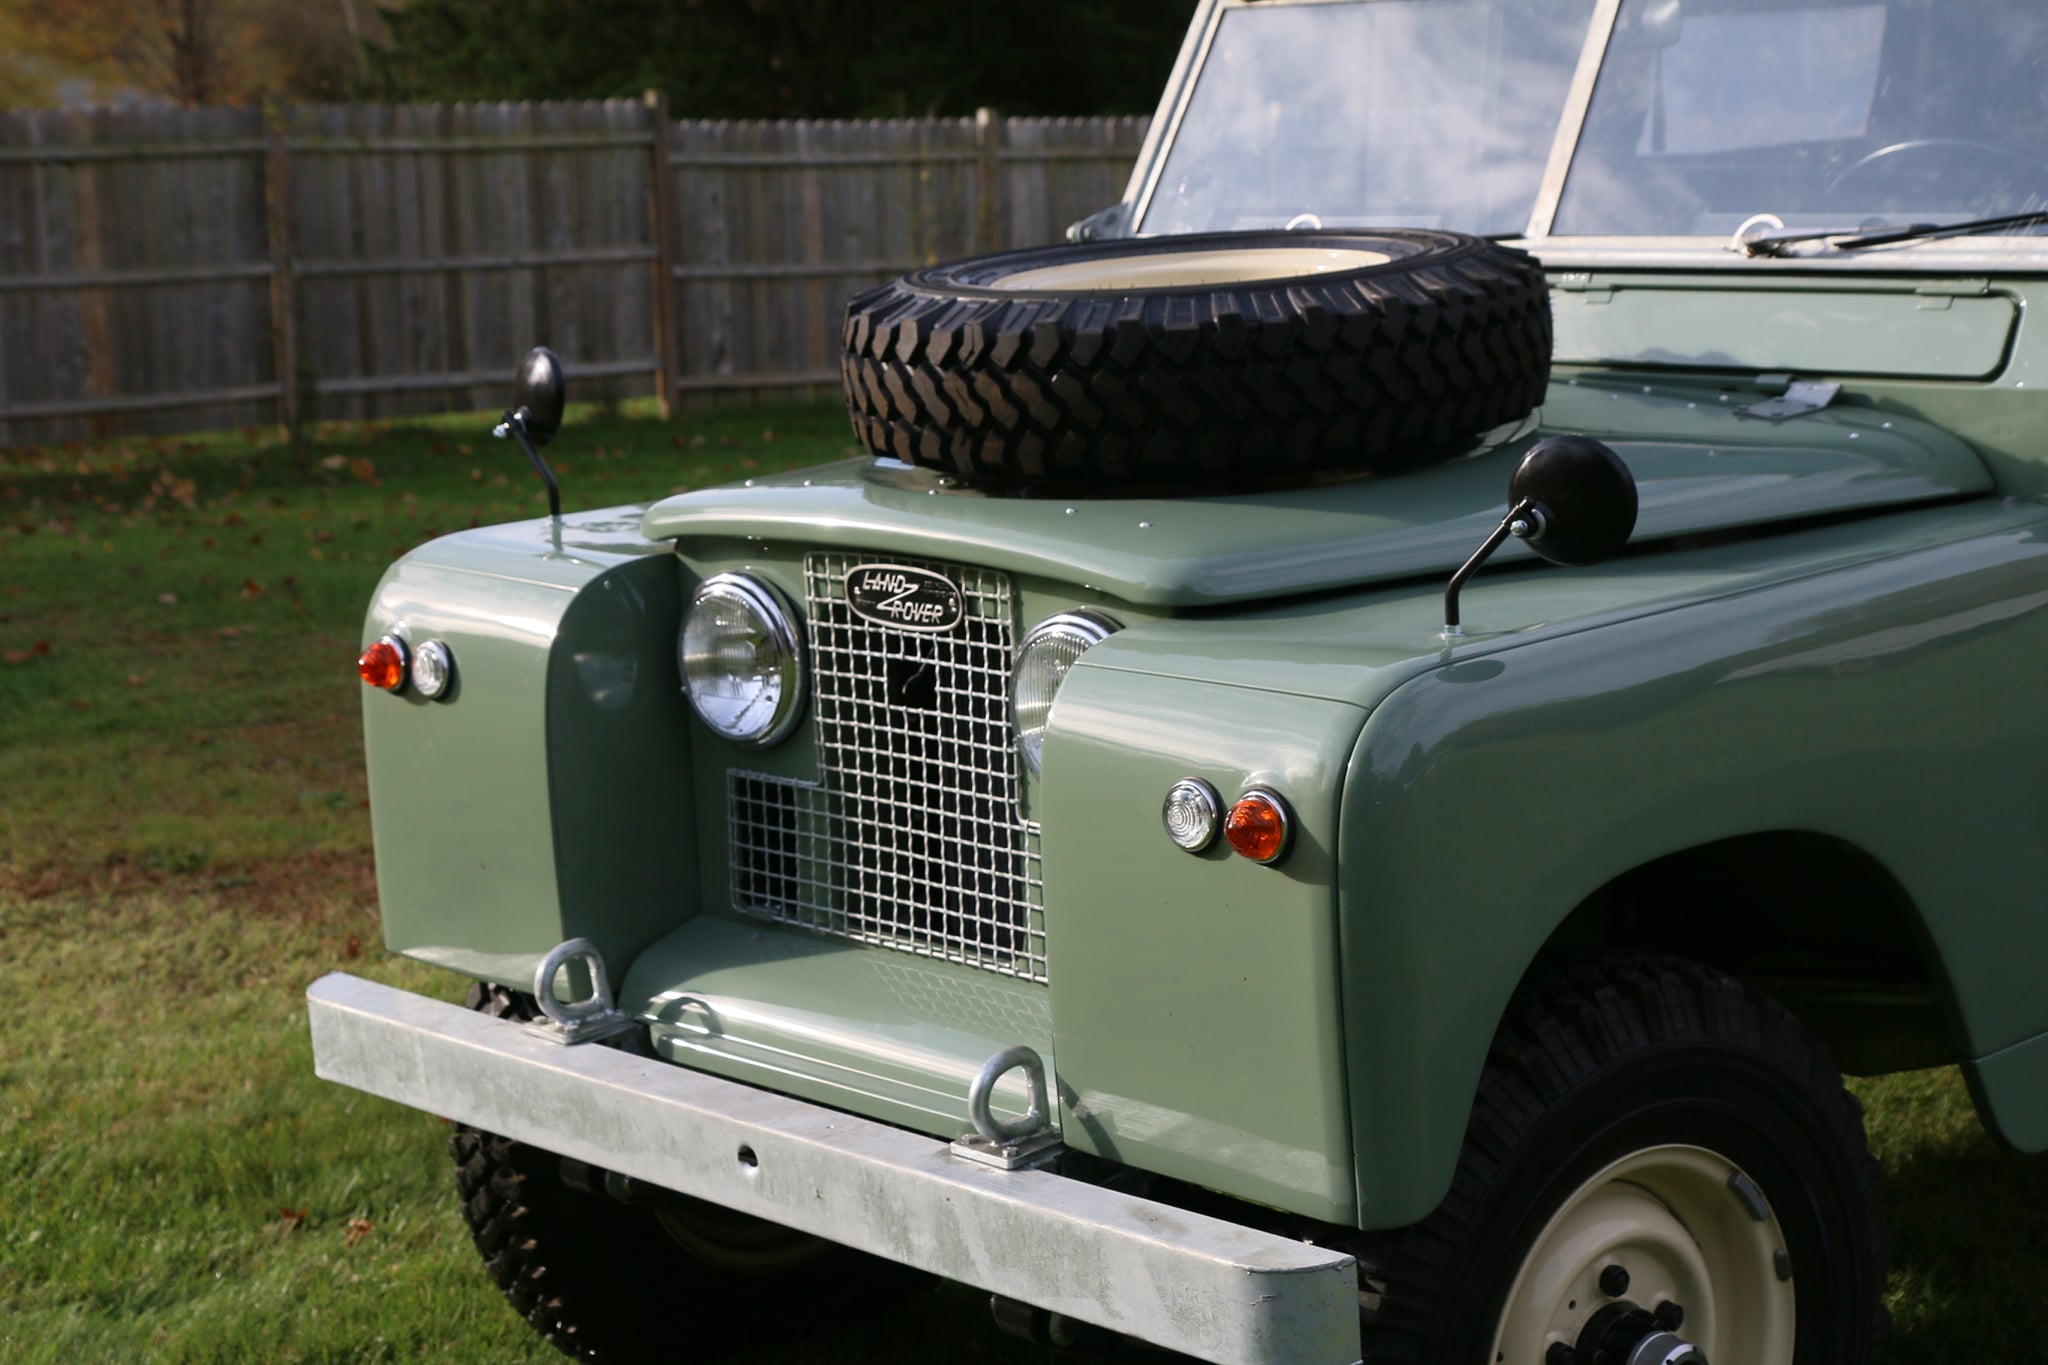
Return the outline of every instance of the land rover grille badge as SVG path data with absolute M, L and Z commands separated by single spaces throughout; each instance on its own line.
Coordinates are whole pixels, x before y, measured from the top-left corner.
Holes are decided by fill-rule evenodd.
M 853 613 L 870 622 L 900 629 L 936 633 L 950 631 L 960 623 L 965 612 L 961 591 L 944 575 L 916 567 L 892 564 L 863 564 L 850 569 L 845 576 L 846 599 Z

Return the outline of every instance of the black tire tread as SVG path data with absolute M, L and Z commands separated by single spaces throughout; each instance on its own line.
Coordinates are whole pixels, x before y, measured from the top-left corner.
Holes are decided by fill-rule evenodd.
M 449 1141 L 463 1217 L 491 1278 L 522 1318 L 548 1343 L 573 1359 L 594 1362 L 649 1359 L 657 1347 L 648 1310 L 668 1298 L 656 1268 L 675 1265 L 681 1255 L 645 1213 L 572 1191 L 558 1179 L 559 1160 L 549 1152 L 459 1123 Z M 538 1017 L 530 1000 L 499 986 L 473 985 L 468 1005 L 492 1017 L 526 1020 Z
M 1329 468 L 1392 473 L 1442 453 L 1460 440 L 1523 417 L 1541 401 L 1548 381 L 1552 326 L 1544 272 L 1521 251 L 1453 234 L 1429 233 L 1434 248 L 1411 269 L 1365 272 L 1269 285 L 1103 295 L 948 293 L 945 281 L 969 273 L 974 261 L 904 277 L 850 301 L 841 363 L 855 433 L 871 452 L 996 485 L 1220 487 L 1298 479 Z
M 1612 1065 L 1660 1044 L 1702 1041 L 1731 1043 L 1764 1056 L 1797 1086 L 1826 1125 L 1870 1221 L 1879 1268 L 1889 1256 L 1889 1234 L 1879 1213 L 1881 1172 L 1865 1140 L 1862 1106 L 1846 1089 L 1824 1046 L 1775 1000 L 1716 970 L 1685 960 L 1638 953 L 1610 953 L 1594 959 L 1542 965 L 1533 973 L 1492 1045 L 1450 1192 L 1429 1218 L 1402 1230 L 1360 1235 L 1351 1247 L 1359 1257 L 1364 1360 L 1434 1365 L 1435 1326 L 1456 1309 L 1442 1293 L 1492 1182 L 1538 1122 L 1572 1091 Z M 1869 1335 L 1876 1342 L 1888 1331 L 1889 1313 L 1873 1294 Z

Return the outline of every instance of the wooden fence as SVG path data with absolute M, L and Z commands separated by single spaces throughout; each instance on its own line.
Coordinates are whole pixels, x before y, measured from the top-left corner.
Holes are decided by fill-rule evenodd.
M 641 101 L 429 106 L 305 106 L 283 109 L 0 113 L 0 446 L 318 418 L 360 418 L 503 404 L 513 363 L 533 343 L 551 344 L 563 357 L 576 396 L 732 394 L 836 386 L 839 320 L 848 294 L 913 267 L 979 251 L 1056 241 L 1067 223 L 1118 199 L 1144 134 L 1145 120 L 979 118 L 848 122 L 674 122 L 655 95 Z

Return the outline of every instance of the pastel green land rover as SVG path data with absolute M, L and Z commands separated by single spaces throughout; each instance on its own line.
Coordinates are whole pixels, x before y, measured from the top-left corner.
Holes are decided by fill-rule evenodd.
M 468 1009 L 335 974 L 309 992 L 319 1074 L 450 1118 L 464 1210 L 492 1275 L 535 1328 L 579 1358 L 658 1359 L 724 1322 L 755 1333 L 833 1293 L 909 1310 L 932 1275 L 985 1289 L 1002 1324 L 1044 1340 L 1136 1343 L 1235 1365 L 1853 1365 L 1878 1359 L 1886 1246 L 1860 1115 L 1839 1077 L 1960 1062 L 1987 1127 L 2023 1151 L 2048 1143 L 2048 334 L 2026 320 L 2048 304 L 2048 13 L 2018 0 L 1203 0 L 1125 198 L 1053 246 L 921 270 L 853 300 L 844 335 L 847 406 L 869 457 L 636 506 L 469 531 L 420 547 L 385 575 L 364 628 L 365 726 L 386 942 L 473 982 Z M 561 369 L 536 351 L 503 427 L 534 454 L 561 419 Z

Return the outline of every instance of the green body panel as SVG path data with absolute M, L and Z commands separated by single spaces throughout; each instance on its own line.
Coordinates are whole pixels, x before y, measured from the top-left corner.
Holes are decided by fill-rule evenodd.
M 2029 1152 L 2048 1150 L 2048 1031 L 1979 1059 L 1966 1060 L 1963 1069 L 1979 1111 L 1990 1129 L 2012 1147 Z
M 1335 923 L 1338 800 L 1347 754 L 1365 716 L 1354 706 L 1081 665 L 1060 692 L 1045 753 L 1043 830 L 1052 1015 L 1068 1145 L 1315 1217 L 1348 1223 L 1354 1215 Z M 1186 775 L 1211 781 L 1229 802 L 1253 784 L 1279 790 L 1297 817 L 1292 847 L 1282 865 L 1267 869 L 1218 847 L 1192 856 L 1167 840 L 1159 811 L 1168 787 Z
M 929 474 L 855 461 L 667 499 L 649 509 L 644 527 L 649 539 L 680 537 L 690 555 L 705 537 L 750 542 L 757 562 L 774 564 L 768 545 L 916 548 L 919 553 L 1061 582 L 1150 609 L 1223 605 L 1453 570 L 1499 521 L 1507 478 L 1539 433 L 1531 430 L 1465 459 L 1410 475 L 1228 497 L 1068 500 L 989 497 Z M 1990 478 L 1967 444 L 1921 421 L 1844 407 L 1783 426 L 1742 419 L 1733 408 L 1768 396 L 1762 389 L 1701 382 L 1609 383 L 1592 378 L 1555 384 L 1541 413 L 1543 432 L 1570 431 L 1608 438 L 1636 474 L 1641 507 L 1636 542 L 1987 490 Z M 1499 563 L 1535 557 L 1517 541 L 1498 552 Z
M 640 954 L 620 994 L 652 1028 L 657 1056 L 948 1138 L 970 1131 L 966 1095 L 975 1072 L 997 1051 L 1020 1042 L 1054 1063 L 1048 994 L 1041 986 L 943 962 L 871 949 L 760 923 L 705 914 Z M 1022 1116 L 1030 1100 L 1021 1076 L 1013 1074 L 996 1088 L 993 1111 L 998 1118 Z
M 455 659 L 455 688 L 443 702 L 364 688 L 365 738 L 385 937 L 392 949 L 481 978 L 524 983 L 543 954 L 567 937 L 591 936 L 613 961 L 625 961 L 694 909 L 694 851 L 687 790 L 667 777 L 691 763 L 672 647 L 679 617 L 678 585 L 669 548 L 637 540 L 638 508 L 568 518 L 558 536 L 542 520 L 461 533 L 422 546 L 386 572 L 365 623 L 365 643 L 394 630 L 412 645 L 434 637 L 447 641 Z
M 555 629 L 573 598 L 569 589 L 453 570 L 409 557 L 388 570 L 372 602 L 365 628 L 365 645 L 396 627 L 414 644 L 433 637 L 447 641 L 455 659 L 455 683 L 446 701 L 429 703 L 410 690 L 395 695 L 363 688 L 365 748 L 383 930 L 388 947 L 469 974 L 522 981 L 551 942 L 560 942 L 545 729 L 534 722 L 545 713 L 548 657 Z M 429 817 L 435 829 L 431 840 L 409 837 Z
M 2009 274 L 1838 278 L 1825 268 L 1795 268 L 1784 263 L 1748 262 L 1736 282 L 1726 272 L 1654 273 L 1621 269 L 1553 271 L 1553 313 L 1560 333 L 1560 373 L 1599 381 L 1613 376 L 1589 345 L 1566 341 L 1587 319 L 1595 317 L 1612 352 L 1643 357 L 1630 377 L 1655 387 L 1667 384 L 1745 385 L 1761 370 L 1844 381 L 1845 392 L 1830 414 L 1861 409 L 1883 420 L 1904 418 L 1931 424 L 1964 440 L 1992 471 L 2000 490 L 2024 496 L 2048 492 L 2048 446 L 2044 446 L 2041 391 L 2048 388 L 2048 333 L 2028 320 L 2043 302 L 2043 280 Z M 1871 330 L 1854 344 L 1884 351 L 1866 362 L 1869 371 L 1828 367 L 1816 353 L 1802 352 L 1766 365 L 1763 351 L 1738 359 L 1771 337 L 1794 334 L 1810 339 L 1810 329 L 1794 322 L 1817 291 L 1853 288 L 1878 291 L 1900 308 L 1909 290 L 1915 317 L 1907 327 Z M 2019 310 L 2012 325 L 1994 312 L 1989 330 L 2002 350 L 2002 363 L 1981 382 L 1939 376 L 1915 363 L 1926 313 L 1940 315 L 1937 325 L 1982 305 L 2001 310 L 2009 300 Z M 1700 361 L 1706 370 L 1679 370 L 1684 355 L 1708 350 L 1696 342 L 1678 346 L 1663 307 L 1683 298 L 1693 307 L 1727 309 L 1726 329 L 1759 340 Z M 1637 305 L 1603 314 L 1600 299 L 1608 294 Z M 1567 344 L 1589 357 L 1582 362 L 1564 358 Z
M 1781 562 L 1777 584 L 1571 631 L 1460 648 L 1383 700 L 1364 729 L 1344 803 L 1342 913 L 1345 998 L 1365 1223 L 1391 1226 L 1421 1217 L 1447 1189 L 1481 1061 L 1510 992 L 1539 948 L 1574 909 L 1618 874 L 1674 852 L 1733 836 L 1790 829 L 1828 836 L 1875 857 L 1918 911 L 1936 981 L 1964 1056 L 1992 1054 L 2048 1030 L 2048 1001 L 2037 988 L 2048 939 L 2039 888 L 2048 882 L 2048 721 L 2036 707 L 1958 704 L 1958 698 L 2027 697 L 2048 648 L 2048 524 L 2039 508 L 1976 505 L 1806 533 L 1773 546 L 1852 541 L 1865 560 L 1810 574 Z M 2045 1059 L 2040 1051 L 1983 1071 L 1993 1117 L 2017 1143 L 2040 1145 Z M 1493 594 L 1487 613 L 1543 609 L 1565 616 L 1583 591 L 1632 567 L 1614 563 L 1538 596 L 1530 579 Z M 1755 559 L 1759 546 L 1702 552 L 1703 559 Z
M 1555 357 L 1559 363 L 1656 364 L 1763 372 L 1787 371 L 1838 378 L 1869 375 L 1956 379 L 1984 379 L 2000 370 L 2020 314 L 2017 297 L 1982 280 L 1971 282 L 1907 277 L 1783 281 L 1756 285 L 1725 279 L 1689 280 L 1582 272 L 1566 276 L 1566 287 L 1554 291 Z

